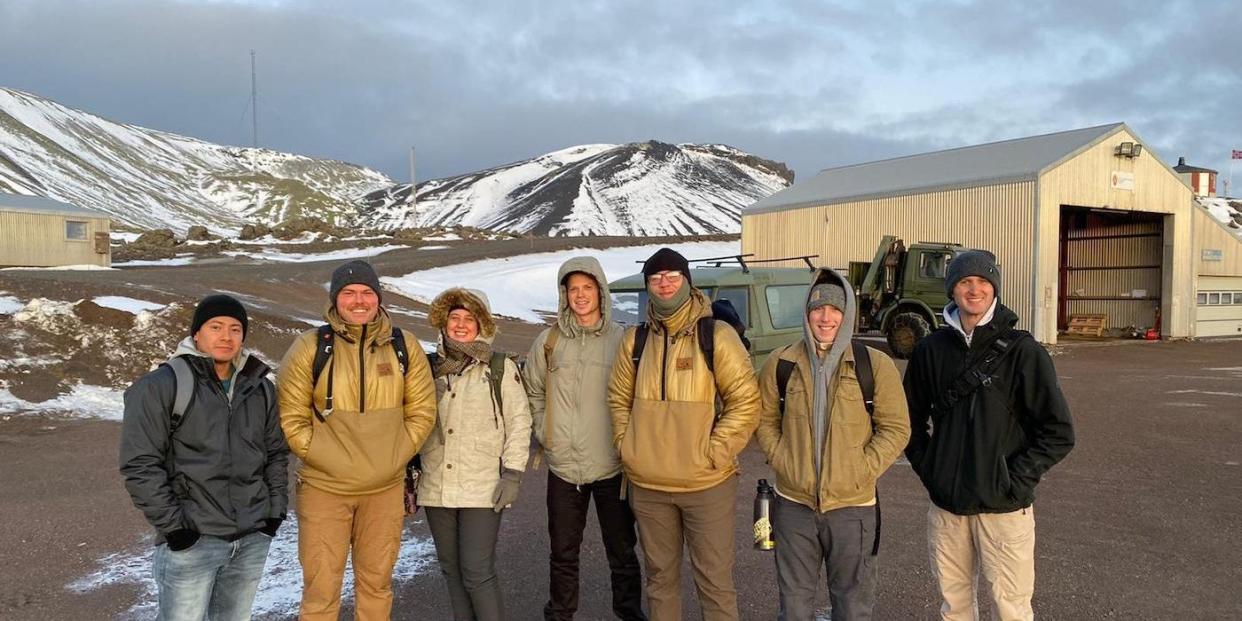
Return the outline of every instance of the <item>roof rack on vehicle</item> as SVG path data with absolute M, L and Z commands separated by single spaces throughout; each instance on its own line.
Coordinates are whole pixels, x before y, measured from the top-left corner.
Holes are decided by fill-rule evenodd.
M 740 265 L 744 273 L 749 273 L 749 265 L 753 264 L 770 263 L 793 260 L 801 260 L 805 262 L 809 269 L 814 270 L 815 267 L 810 259 L 818 258 L 818 255 L 805 255 L 781 258 L 763 259 L 759 260 L 755 259 L 749 259 L 746 257 L 754 257 L 753 253 L 742 254 L 690 260 L 689 263 L 710 263 L 714 267 L 721 267 L 726 263 L 735 262 Z

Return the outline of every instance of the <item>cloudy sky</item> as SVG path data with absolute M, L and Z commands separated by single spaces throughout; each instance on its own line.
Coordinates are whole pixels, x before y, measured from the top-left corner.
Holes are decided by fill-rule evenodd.
M 417 147 L 420 179 L 468 172 L 577 144 L 643 141 L 724 143 L 791 165 L 802 180 L 826 167 L 1125 120 L 1170 165 L 1182 154 L 1197 164 L 1228 171 L 1230 148 L 1242 149 L 1242 64 L 1236 43 L 1242 26 L 1242 4 L 1230 2 L 1125 1 L 951 2 L 674 1 L 283 0 L 3 0 L 0 4 L 0 85 L 24 90 L 113 119 L 227 144 L 250 144 L 250 49 L 258 54 L 259 142 L 264 147 L 360 163 L 407 180 L 409 147 Z

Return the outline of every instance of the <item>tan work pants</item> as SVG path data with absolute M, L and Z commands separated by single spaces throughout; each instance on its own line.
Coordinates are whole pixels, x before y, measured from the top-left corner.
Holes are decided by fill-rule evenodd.
M 1033 507 L 1007 513 L 962 516 L 951 513 L 932 505 L 928 514 L 928 534 L 931 569 L 937 579 L 942 599 L 941 618 L 946 621 L 978 620 L 978 608 L 975 590 L 980 584 L 993 606 L 993 618 L 1005 621 L 1032 620 L 1034 616 L 1031 604 L 1034 587 L 1034 523 Z
M 403 489 L 401 485 L 371 495 L 345 496 L 322 491 L 303 483 L 298 486 L 297 506 L 299 559 L 304 573 L 300 620 L 338 620 L 343 576 L 347 558 L 352 550 L 355 585 L 355 618 L 361 621 L 389 620 L 393 599 L 391 587 L 392 574 L 398 555 L 403 527 Z
M 645 563 L 651 621 L 682 621 L 682 612 L 680 586 L 683 543 L 688 547 L 697 591 L 704 621 L 736 621 L 738 617 L 737 596 L 733 580 L 734 556 L 734 509 L 739 477 L 732 476 L 715 486 L 698 492 L 672 493 L 655 491 L 633 486 L 628 490 L 631 506 L 637 522 Z

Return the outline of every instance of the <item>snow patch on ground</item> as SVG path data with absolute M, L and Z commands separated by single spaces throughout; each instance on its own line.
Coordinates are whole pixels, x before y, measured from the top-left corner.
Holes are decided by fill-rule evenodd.
M 409 248 L 404 245 L 385 245 L 369 247 L 345 249 L 321 253 L 290 253 L 268 250 L 263 250 L 258 252 L 242 251 L 226 251 L 221 254 L 234 257 L 245 257 L 260 261 L 266 261 L 287 263 L 292 262 L 305 262 L 326 261 L 373 257 L 394 250 Z
M 93 298 L 93 302 L 99 306 L 125 311 L 130 313 L 136 315 L 144 311 L 153 311 L 165 308 L 165 304 L 158 303 L 121 296 L 98 296 Z
M 402 277 L 381 277 L 384 288 L 416 300 L 429 303 L 439 293 L 451 287 L 468 287 L 482 290 L 489 298 L 493 313 L 536 323 L 543 322 L 537 311 L 556 313 L 558 301 L 557 274 L 561 265 L 571 257 L 589 255 L 599 260 L 609 281 L 640 272 L 640 263 L 665 244 L 602 249 L 574 249 L 559 252 L 522 255 L 501 259 L 487 260 L 409 273 Z M 690 259 L 739 254 L 740 241 L 726 242 L 698 242 L 667 245 Z
M 297 615 L 302 588 L 302 580 L 297 547 L 298 524 L 294 512 L 290 511 L 289 519 L 285 521 L 271 545 L 265 569 L 253 607 L 254 616 L 272 615 L 281 617 Z M 141 550 L 134 552 L 119 552 L 97 559 L 98 570 L 66 585 L 66 589 L 79 593 L 92 591 L 116 585 L 137 585 L 140 590 L 139 599 L 121 618 L 143 619 L 154 618 L 157 611 L 158 590 L 151 573 L 154 548 L 148 539 Z M 417 576 L 425 574 L 435 566 L 434 545 L 429 538 L 414 536 L 408 526 L 403 534 L 399 555 L 394 572 L 394 584 L 407 582 Z M 352 600 L 354 587 L 353 568 L 347 564 L 343 588 L 343 600 Z
M 76 318 L 74 311 L 77 302 L 58 301 L 45 298 L 34 298 L 19 311 L 13 314 L 13 320 L 17 322 L 29 322 L 44 328 L 53 328 L 65 322 L 67 318 Z
M 195 262 L 192 254 L 187 256 L 180 256 L 168 259 L 152 260 L 136 260 L 124 262 L 112 263 L 113 267 L 134 267 L 157 266 L 174 266 L 187 265 Z
M 0 295 L 0 315 L 11 315 L 21 310 L 25 305 L 16 297 L 8 295 Z
M 95 418 L 120 421 L 123 414 L 123 391 L 105 387 L 77 384 L 70 392 L 46 401 L 35 403 L 18 398 L 5 387 L 0 387 L 0 413 L 7 414 L 17 413 L 68 414 L 77 417 Z

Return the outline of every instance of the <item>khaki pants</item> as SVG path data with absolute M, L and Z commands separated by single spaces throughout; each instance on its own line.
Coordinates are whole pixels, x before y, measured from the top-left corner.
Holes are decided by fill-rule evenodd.
M 961 516 L 943 510 L 932 504 L 928 516 L 928 533 L 931 568 L 937 579 L 942 599 L 941 618 L 946 621 L 978 620 L 978 610 L 975 588 L 980 585 L 993 604 L 993 618 L 1006 621 L 1034 619 L 1031 603 L 1034 587 L 1034 563 L 1035 523 L 1032 507 L 1008 513 Z
M 338 617 L 343 576 L 347 558 L 352 553 L 355 582 L 355 619 L 373 621 L 389 619 L 393 600 L 391 586 L 392 574 L 398 555 L 403 527 L 403 487 L 398 485 L 388 490 L 369 495 L 353 496 L 336 495 L 299 483 L 297 502 L 299 534 L 298 546 L 304 581 L 300 619 L 337 621 Z
M 738 617 L 737 597 L 733 579 L 734 557 L 734 511 L 739 477 L 732 476 L 714 487 L 697 492 L 677 493 L 662 492 L 631 486 L 629 492 L 631 507 L 636 518 L 646 566 L 649 607 L 652 621 L 682 621 L 680 586 L 683 542 L 688 547 L 697 591 L 704 621 L 736 621 Z

